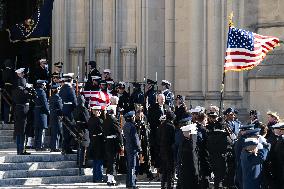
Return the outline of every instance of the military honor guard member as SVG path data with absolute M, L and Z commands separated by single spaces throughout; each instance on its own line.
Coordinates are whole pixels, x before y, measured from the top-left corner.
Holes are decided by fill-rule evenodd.
M 105 158 L 105 150 L 106 152 L 105 143 L 105 138 L 103 125 L 103 121 L 104 120 L 100 119 L 101 113 L 101 106 L 93 106 L 91 109 L 92 113 L 90 118 L 87 123 L 89 132 L 90 144 L 88 148 L 88 155 L 89 159 L 93 160 L 93 182 L 97 183 L 98 182 L 103 182 L 103 162 Z
M 162 80 L 161 87 L 162 85 L 162 94 L 164 94 L 165 98 L 165 104 L 166 104 L 173 110 L 175 105 L 174 104 L 174 95 L 170 90 L 171 83 L 170 82 L 166 80 Z
M 111 77 L 111 70 L 109 69 L 104 69 L 103 74 L 103 80 L 108 81 L 113 81 L 113 79 Z
M 63 66 L 63 62 L 57 62 L 53 64 L 54 66 L 54 70 L 53 74 L 57 74 L 61 79 L 63 77 L 63 73 L 62 70 Z
M 74 88 L 72 86 L 74 73 L 63 74 L 64 81 L 64 85 L 61 88 L 59 94 L 60 98 L 61 97 L 63 105 L 62 112 L 64 117 L 71 121 L 73 118 L 72 112 L 77 105 L 77 100 Z M 62 153 L 65 154 L 72 153 L 72 149 L 70 147 L 71 136 L 67 128 L 66 128 L 63 123 L 63 136 Z
M 126 184 L 126 188 L 132 188 L 130 189 L 139 188 L 137 187 L 136 186 L 136 178 L 137 168 L 139 164 L 139 155 L 142 150 L 141 145 L 138 134 L 135 124 L 135 111 L 130 111 L 124 115 L 125 120 L 126 122 L 123 127 L 123 132 L 125 140 L 125 148 L 127 160 L 127 169 Z
M 62 110 L 63 106 L 61 97 L 59 95 L 59 88 L 60 88 L 59 84 L 56 83 L 51 86 L 52 94 L 50 98 L 49 99 L 49 106 L 50 110 L 49 123 L 51 130 L 50 148 L 51 152 L 58 152 L 60 151 L 59 146 L 60 148 L 60 136 L 62 136 L 61 129 L 62 131 L 62 123 L 61 119 L 62 115 Z
M 37 80 L 36 91 L 37 96 L 34 100 L 35 105 L 34 108 L 34 118 L 35 138 L 35 142 L 34 146 L 37 152 L 38 151 L 43 150 L 44 146 L 45 136 L 45 131 L 48 127 L 47 122 L 47 116 L 48 116 L 50 112 L 48 103 L 46 95 L 46 81 L 44 80 Z

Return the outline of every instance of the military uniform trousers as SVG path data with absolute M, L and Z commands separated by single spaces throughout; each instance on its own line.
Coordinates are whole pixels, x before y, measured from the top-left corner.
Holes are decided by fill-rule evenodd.
M 126 183 L 126 187 L 135 187 L 136 185 L 136 171 L 139 164 L 139 159 L 138 152 L 133 152 L 129 150 L 126 149 L 127 165 L 127 170 Z
M 59 125 L 51 125 L 51 133 L 50 146 L 51 150 L 54 150 L 59 149 L 60 145 L 61 128 L 63 126 Z
M 108 174 L 113 175 L 114 171 L 115 161 L 116 158 L 118 153 L 117 144 L 117 139 L 115 138 L 106 138 L 106 145 L 105 143 L 106 149 L 106 168 L 107 166 L 106 174 Z
M 162 176 L 161 181 L 161 188 L 173 189 L 174 185 L 174 179 L 173 181 L 174 173 L 174 155 L 172 150 L 162 150 L 161 148 L 161 172 Z
M 66 127 L 67 126 L 63 126 L 63 131 L 62 136 L 63 134 L 62 150 L 67 153 L 69 153 L 73 150 L 70 147 L 70 142 L 72 138 L 72 137 L 69 131 Z M 64 103 L 63 108 L 63 115 L 67 117 L 70 120 L 74 119 L 73 118 L 72 116 L 73 106 L 72 104 L 68 104 Z M 74 126 L 70 125 L 66 125 L 70 127 L 73 131 L 72 127 Z
M 94 159 L 93 162 L 93 182 L 99 182 L 103 180 L 103 160 Z

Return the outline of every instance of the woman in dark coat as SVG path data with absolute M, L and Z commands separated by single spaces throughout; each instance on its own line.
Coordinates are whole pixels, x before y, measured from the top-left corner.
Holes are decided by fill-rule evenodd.
M 93 159 L 93 182 L 102 182 L 103 178 L 103 163 L 105 151 L 105 137 L 103 133 L 103 122 L 99 117 L 101 113 L 101 107 L 99 106 L 93 106 L 92 109 L 92 114 L 87 124 L 88 126 L 90 142 L 88 150 L 89 154 L 89 159 Z

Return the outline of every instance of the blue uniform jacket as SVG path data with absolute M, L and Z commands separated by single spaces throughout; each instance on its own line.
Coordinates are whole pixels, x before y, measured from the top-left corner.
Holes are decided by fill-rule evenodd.
M 164 91 L 163 92 L 163 93 L 165 97 L 165 104 L 167 104 L 170 108 L 174 108 L 174 94 L 168 89 Z
M 260 189 L 261 187 L 261 180 L 262 164 L 265 160 L 267 156 L 270 147 L 268 146 L 270 145 L 263 145 L 264 147 L 263 149 L 259 149 L 257 155 L 250 153 L 244 150 L 242 151 L 241 156 L 242 176 L 242 182 L 243 180 L 242 187 L 243 185 L 242 189 Z
M 124 126 L 123 127 L 123 132 L 125 139 L 125 147 L 127 154 L 131 155 L 141 151 L 141 146 L 139 141 L 139 137 L 136 129 L 135 124 L 134 122 L 126 122 Z
M 62 100 L 58 93 L 57 94 L 53 94 L 49 99 L 50 111 L 50 115 L 49 119 L 50 121 L 49 123 L 51 127 L 59 127 L 61 126 L 61 122 L 59 118 L 62 114 L 62 109 L 63 107 Z
M 48 128 L 47 121 L 47 116 L 49 113 L 49 108 L 47 100 L 46 93 L 42 88 L 36 88 L 37 97 L 36 97 L 34 101 L 35 105 L 34 110 L 34 127 L 37 128 L 41 128 L 46 129 Z
M 63 115 L 68 117 L 71 118 L 72 118 L 72 113 L 74 109 L 77 105 L 77 100 L 74 89 L 69 85 L 68 84 L 64 84 L 60 90 L 59 95 L 61 97 L 63 105 L 63 110 L 62 108 Z

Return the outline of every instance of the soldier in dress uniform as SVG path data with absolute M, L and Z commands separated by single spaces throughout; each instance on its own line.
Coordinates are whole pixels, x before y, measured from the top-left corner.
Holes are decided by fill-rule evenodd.
M 242 189 L 254 189 L 262 188 L 261 185 L 262 179 L 262 165 L 266 158 L 269 150 L 270 150 L 270 144 L 265 141 L 267 140 L 263 137 L 261 136 L 258 138 L 252 137 L 245 139 L 244 148 L 241 153 L 241 157 L 242 177 Z
M 165 104 L 167 104 L 173 111 L 174 107 L 174 94 L 170 91 L 169 87 L 170 89 L 171 84 L 170 82 L 166 80 L 162 80 L 161 87 L 162 85 L 162 94 L 164 94 L 165 98 Z
M 115 85 L 114 81 L 106 81 L 107 85 L 107 93 L 112 96 L 117 96 L 117 91 L 115 89 Z
M 141 85 L 138 83 L 133 83 L 133 92 L 130 96 L 130 103 L 131 105 L 129 106 L 134 107 L 135 104 L 142 104 L 140 105 L 144 104 L 144 95 L 141 89 Z
M 245 139 L 251 137 L 257 137 L 259 134 L 260 128 L 253 129 L 255 128 L 254 124 L 248 124 L 250 125 L 245 125 L 241 127 L 240 128 L 239 137 L 238 135 L 238 140 L 235 142 L 234 147 L 235 156 L 236 168 L 235 182 L 237 187 L 241 189 L 242 187 L 242 175 L 241 158 L 240 160 L 241 153 L 244 147 Z
M 89 64 L 90 70 L 89 68 L 88 81 L 86 82 L 92 83 L 92 76 L 100 76 L 101 78 L 101 75 L 99 71 L 99 69 L 98 71 L 96 67 L 97 65 L 95 61 L 89 61 L 88 66 Z
M 92 113 L 90 118 L 87 123 L 89 132 L 90 144 L 88 150 L 88 155 L 89 159 L 93 160 L 93 182 L 102 182 L 103 180 L 103 162 L 105 158 L 105 136 L 103 130 L 104 130 L 103 125 L 103 121 L 104 120 L 100 119 L 101 113 L 101 106 L 93 106 L 92 109 Z
M 84 141 L 82 142 L 81 149 L 78 148 L 77 154 L 78 156 L 81 155 L 80 159 L 81 161 L 81 165 L 85 166 L 86 164 L 86 157 L 87 149 L 89 145 L 90 138 L 89 137 L 88 125 L 87 124 L 90 117 L 88 109 L 85 106 L 85 99 L 83 95 L 79 95 L 77 98 L 78 105 L 74 108 L 73 112 L 72 112 L 74 120 L 75 120 L 76 124 L 77 131 L 83 135 L 84 137 Z M 80 149 L 80 153 L 79 151 Z
M 103 132 L 106 138 L 106 145 L 105 143 L 106 151 L 106 163 L 107 171 L 106 169 L 107 179 L 107 184 L 110 185 L 116 185 L 116 182 L 113 175 L 114 173 L 115 160 L 118 154 L 122 149 L 123 151 L 123 142 L 121 132 L 118 121 L 116 118 L 115 111 L 112 106 L 108 106 L 107 108 L 107 112 L 106 117 L 103 123 L 103 128 L 104 128 Z
M 267 122 L 268 131 L 266 136 L 267 140 L 267 142 L 271 144 L 273 146 L 275 144 L 277 136 L 276 136 L 272 127 L 274 125 L 278 123 L 280 118 L 277 112 L 268 111 L 267 114 L 268 124 Z
M 175 143 L 175 127 L 173 123 L 174 119 L 175 119 L 175 115 L 173 112 L 169 111 L 166 114 L 166 118 L 165 122 L 163 122 L 159 128 L 159 132 L 158 136 L 160 149 L 161 165 L 161 172 L 162 176 L 161 181 L 161 188 L 163 189 L 167 188 L 168 189 L 173 189 L 174 187 L 174 179 L 173 181 L 174 175 L 174 149 L 173 147 Z
M 113 79 L 111 77 L 111 70 L 109 69 L 104 69 L 103 74 L 103 79 L 106 81 L 113 81 Z
M 5 67 L 2 73 L 2 77 L 3 87 L 5 91 L 6 89 L 7 94 L 11 96 L 14 82 L 15 78 L 15 72 L 13 68 L 13 64 L 11 60 L 9 59 L 8 59 L 4 61 L 4 65 Z M 4 123 L 6 123 L 10 122 L 9 117 L 10 111 L 11 113 L 11 108 L 9 104 L 4 99 L 3 102 L 3 108 Z
M 258 119 L 259 114 L 257 110 L 250 110 L 249 115 L 250 119 L 248 124 L 254 124 L 255 126 L 255 128 L 260 128 L 260 126 L 261 128 L 260 123 Z
M 136 188 L 136 176 L 137 168 L 139 164 L 139 155 L 142 150 L 141 145 L 138 134 L 135 124 L 134 117 L 135 119 L 135 111 L 130 111 L 124 115 L 124 116 L 126 122 L 123 127 L 123 132 L 125 140 L 125 148 L 127 160 L 127 170 L 126 183 L 126 187 L 131 189 L 138 188 L 137 186 Z
M 55 74 L 59 76 L 61 79 L 63 76 L 62 68 L 63 66 L 63 62 L 58 62 L 54 63 L 54 71 L 52 75 L 56 75 Z
M 208 121 L 208 125 L 205 127 L 209 128 L 207 146 L 209 154 L 210 166 L 211 164 L 212 171 L 214 175 L 214 188 L 217 189 L 225 187 L 223 185 L 226 173 L 226 154 L 227 154 L 230 143 L 228 139 L 228 135 L 224 129 L 222 124 L 218 119 L 218 114 L 215 112 L 211 112 L 209 113 L 208 114 L 208 119 L 210 122 Z
M 157 83 L 150 79 L 147 79 L 147 82 L 145 88 L 146 105 L 147 105 L 146 107 L 148 110 L 148 113 L 150 113 L 149 111 L 152 111 L 150 110 L 149 109 L 154 106 L 157 101 L 156 97 L 157 93 L 156 89 L 155 91 L 155 86 Z
M 51 128 L 51 135 L 50 146 L 51 152 L 58 152 L 60 151 L 59 146 L 60 148 L 60 136 L 62 136 L 61 130 L 62 126 L 61 118 L 62 114 L 62 110 L 63 106 L 61 97 L 59 95 L 59 88 L 60 88 L 59 84 L 53 84 L 51 87 L 52 93 L 51 97 L 49 99 L 50 113 L 49 120 L 49 124 Z
M 236 109 L 229 107 L 231 108 L 226 109 L 223 114 L 224 114 L 225 118 L 225 121 L 230 128 L 231 130 L 235 135 L 236 136 L 238 136 L 239 130 L 239 126 L 240 128 L 241 124 L 236 118 L 236 114 L 237 116 L 238 112 Z
M 175 112 L 176 117 L 174 122 L 176 126 L 177 126 L 179 122 L 184 116 L 187 110 L 187 108 L 185 104 L 182 96 L 181 95 L 177 95 L 175 101 L 176 101 Z
M 201 177 L 200 175 L 199 162 L 200 162 L 198 154 L 197 130 L 196 124 L 195 123 L 181 127 L 181 131 L 183 132 L 183 137 L 179 150 L 178 155 L 180 160 L 179 165 L 179 171 L 177 185 L 176 189 L 186 189 L 190 188 L 199 189 L 201 188 L 199 182 Z
M 72 87 L 72 82 L 74 74 L 75 73 L 67 73 L 69 74 L 64 74 L 63 77 L 65 80 L 64 84 L 61 88 L 59 94 L 60 98 L 61 97 L 63 105 L 62 112 L 64 117 L 70 120 L 70 121 L 73 120 L 73 116 L 72 113 L 74 109 L 77 105 L 77 101 L 75 93 L 75 91 Z M 63 138 L 62 153 L 65 154 L 72 153 L 72 149 L 70 147 L 71 136 L 69 132 L 65 126 L 63 124 Z
M 50 113 L 46 95 L 46 81 L 44 80 L 37 80 L 36 90 L 37 96 L 38 97 L 34 99 L 35 104 L 34 109 L 34 118 L 35 138 L 35 142 L 34 146 L 37 152 L 38 151 L 43 150 L 45 138 L 45 131 L 48 127 L 47 122 L 47 117 L 49 114 Z
M 22 77 L 17 79 L 17 84 L 12 92 L 12 97 L 13 99 L 15 123 L 14 128 L 14 133 L 16 137 L 17 151 L 17 155 L 25 155 L 30 153 L 25 152 L 24 149 L 24 144 L 25 136 L 24 136 L 26 124 L 27 124 L 27 115 L 29 108 L 29 97 L 30 97 L 28 92 L 25 88 L 26 84 L 26 79 Z M 24 69 L 19 69 L 15 71 L 18 74 L 22 74 L 24 71 Z
M 51 80 L 51 85 L 60 84 L 60 79 L 62 78 L 59 73 L 54 72 L 51 76 L 52 77 Z
M 123 82 L 119 82 L 118 89 L 118 98 L 119 96 L 118 108 L 124 112 L 129 112 L 127 111 L 133 110 L 134 107 L 130 107 L 130 98 L 129 94 L 125 91 L 125 83 Z
M 273 175 L 275 179 L 273 180 L 275 181 L 274 184 L 279 188 L 284 189 L 284 149 L 284 122 L 279 122 L 276 127 L 280 130 L 278 132 L 279 136 L 272 153 L 276 154 L 275 155 L 275 169 Z

